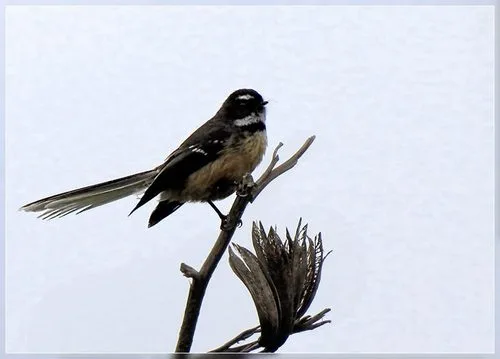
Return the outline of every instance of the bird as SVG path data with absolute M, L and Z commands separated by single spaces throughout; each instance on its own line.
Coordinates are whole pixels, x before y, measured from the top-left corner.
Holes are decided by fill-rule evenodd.
M 268 103 L 256 90 L 243 88 L 232 92 L 223 103 L 215 115 L 197 129 L 169 155 L 163 163 L 152 169 L 116 179 L 80 188 L 47 197 L 22 206 L 20 210 L 30 212 L 41 212 L 38 218 L 49 219 L 65 216 L 73 212 L 80 213 L 132 195 L 143 194 L 128 216 L 157 196 L 159 201 L 149 218 L 148 228 L 153 226 L 173 213 L 186 203 L 195 202 L 206 202 L 213 208 L 223 223 L 227 218 L 212 202 L 226 198 L 236 191 L 237 185 L 246 174 L 252 172 L 262 160 L 267 146 L 266 121 L 266 107 Z

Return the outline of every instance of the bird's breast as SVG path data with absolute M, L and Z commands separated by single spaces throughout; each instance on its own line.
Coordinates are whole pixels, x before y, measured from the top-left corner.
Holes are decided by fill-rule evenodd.
M 188 198 L 192 201 L 201 201 L 222 199 L 234 193 L 236 188 L 235 183 L 239 182 L 246 173 L 251 173 L 261 161 L 264 155 L 267 145 L 267 137 L 265 131 L 260 131 L 247 136 L 242 136 L 224 149 L 217 159 L 189 176 L 182 194 L 184 198 Z

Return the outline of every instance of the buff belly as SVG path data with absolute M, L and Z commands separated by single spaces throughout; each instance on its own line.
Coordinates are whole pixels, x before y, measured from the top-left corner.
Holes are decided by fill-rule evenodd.
M 267 145 L 267 139 L 265 131 L 262 131 L 253 135 L 239 143 L 237 147 L 230 146 L 232 151 L 224 151 L 217 160 L 207 165 L 189 176 L 186 181 L 186 185 L 181 193 L 165 193 L 162 197 L 172 200 L 194 201 L 192 202 L 223 199 L 235 192 L 237 184 L 246 173 L 251 173 L 261 161 L 265 152 Z

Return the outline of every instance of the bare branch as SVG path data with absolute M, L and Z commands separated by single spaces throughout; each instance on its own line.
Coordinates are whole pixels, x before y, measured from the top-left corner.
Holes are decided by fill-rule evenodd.
M 314 140 L 315 136 L 308 138 L 302 147 L 288 160 L 276 168 L 274 168 L 279 160 L 278 151 L 282 146 L 280 142 L 273 153 L 273 157 L 270 164 L 264 173 L 256 183 L 249 181 L 250 175 L 246 176 L 242 186 L 247 188 L 239 188 L 237 195 L 228 215 L 226 225 L 222 229 L 211 251 L 198 272 L 191 267 L 185 264 L 180 267 L 184 275 L 193 278 L 189 291 L 183 320 L 180 331 L 176 348 L 176 352 L 189 352 L 191 347 L 204 295 L 210 279 L 215 269 L 227 248 L 238 224 L 248 203 L 253 202 L 261 191 L 273 180 L 296 165 L 298 160 L 305 152 Z M 251 195 L 239 195 L 245 193 L 251 193 Z M 255 343 L 249 346 L 254 347 Z

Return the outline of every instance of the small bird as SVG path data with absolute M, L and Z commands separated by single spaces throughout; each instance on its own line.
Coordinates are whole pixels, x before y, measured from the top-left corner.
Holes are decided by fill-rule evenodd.
M 226 218 L 213 202 L 228 197 L 236 191 L 237 185 L 244 175 L 253 171 L 262 160 L 267 146 L 266 125 L 266 107 L 267 103 L 259 93 L 252 89 L 239 89 L 230 94 L 215 115 L 189 136 L 176 150 L 172 152 L 162 164 L 151 170 L 47 197 L 25 205 L 20 209 L 29 212 L 42 212 L 39 217 L 46 219 L 61 217 L 74 212 L 79 213 L 136 194 L 144 192 L 138 203 L 132 210 L 129 215 L 146 203 L 159 195 L 159 203 L 150 215 L 148 227 L 153 226 L 174 212 L 187 202 L 207 202 L 213 208 L 224 223 Z

